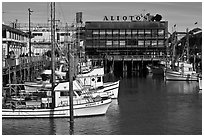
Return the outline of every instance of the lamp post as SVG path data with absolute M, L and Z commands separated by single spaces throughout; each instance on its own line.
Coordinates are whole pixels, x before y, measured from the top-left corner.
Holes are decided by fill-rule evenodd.
M 30 18 L 31 12 L 34 12 L 29 8 L 28 7 L 29 17 L 29 61 L 31 64 L 31 37 L 30 24 Z M 30 68 L 28 72 L 29 78 L 30 82 L 31 80 L 31 75 Z M 30 65 L 29 64 L 29 66 L 30 66 Z

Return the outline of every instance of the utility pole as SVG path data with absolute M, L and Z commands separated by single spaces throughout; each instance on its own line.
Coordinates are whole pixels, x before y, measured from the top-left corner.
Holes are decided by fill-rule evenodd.
M 52 74 L 51 72 L 52 76 L 51 80 L 52 84 L 52 106 L 51 106 L 54 110 L 55 104 L 55 95 L 54 91 L 55 83 L 55 2 L 51 2 L 51 48 L 52 46 L 51 51 L 51 68 Z
M 31 69 L 31 63 L 32 65 L 31 60 L 32 62 L 31 55 L 31 37 L 30 24 L 30 18 L 31 12 L 34 12 L 29 8 L 28 7 L 29 17 L 29 65 L 30 63 L 28 71 L 29 80 L 31 81 L 31 71 L 30 73 Z
M 67 33 L 67 35 L 65 35 L 65 42 L 66 46 L 66 51 L 68 51 L 67 56 L 69 64 L 68 63 L 69 69 L 69 92 L 68 90 L 69 94 L 69 106 L 70 110 L 69 108 L 70 120 L 70 134 L 73 134 L 74 119 L 73 104 L 73 60 L 72 49 L 71 44 L 68 44 L 68 34 L 69 32 L 68 25 L 66 22 L 65 31 L 66 33 L 65 34 Z
M 70 43 L 68 52 L 69 66 L 69 97 L 70 113 L 70 124 L 71 126 L 69 127 L 72 127 L 74 122 L 74 118 L 73 103 L 73 77 L 74 69 L 73 71 L 74 62 L 73 64 L 74 54 L 71 52 L 73 51 L 72 48 L 72 43 L 71 45 Z M 68 34 L 68 27 L 66 23 L 66 30 Z M 68 35 L 67 36 L 68 38 Z

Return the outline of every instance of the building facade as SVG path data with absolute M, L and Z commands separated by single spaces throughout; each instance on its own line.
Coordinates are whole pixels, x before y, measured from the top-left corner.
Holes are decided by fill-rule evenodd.
M 31 43 L 32 44 L 31 48 L 32 48 L 31 50 L 35 56 L 41 55 L 48 51 L 49 50 L 51 50 L 51 29 L 50 24 L 46 23 L 31 23 L 31 32 L 32 36 Z M 65 42 L 71 43 L 71 42 L 75 40 L 72 38 L 75 34 L 75 27 L 68 26 L 68 28 L 66 28 L 65 24 L 59 23 L 57 23 L 55 27 L 56 28 L 55 33 L 55 37 L 56 43 L 58 48 L 64 48 Z M 25 32 L 28 32 L 28 25 L 25 23 L 19 23 L 17 26 L 22 30 Z
M 118 56 L 125 55 L 147 55 L 153 57 L 158 56 L 162 56 L 166 55 L 166 48 L 168 44 L 168 22 L 166 21 L 93 21 L 91 22 L 86 22 L 85 27 L 85 48 L 86 52 L 89 56 L 108 55 L 114 55 L 112 56 L 120 55 Z
M 4 67 L 9 64 L 10 65 L 14 66 L 15 65 L 19 65 L 19 62 L 21 55 L 25 55 L 27 53 L 28 49 L 28 45 L 29 41 L 28 34 L 18 29 L 2 24 L 2 59 L 3 67 Z M 10 60 L 9 62 L 7 61 Z M 12 58 L 12 62 L 11 60 Z

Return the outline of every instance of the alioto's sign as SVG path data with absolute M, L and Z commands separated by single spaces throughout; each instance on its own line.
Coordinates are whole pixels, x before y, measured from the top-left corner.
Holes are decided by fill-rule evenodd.
M 141 15 L 127 16 L 113 16 L 107 17 L 109 16 L 104 16 L 104 19 L 102 20 L 107 21 L 150 21 L 151 19 L 150 18 L 151 16 L 147 14 L 148 15 L 143 16 L 145 15 Z

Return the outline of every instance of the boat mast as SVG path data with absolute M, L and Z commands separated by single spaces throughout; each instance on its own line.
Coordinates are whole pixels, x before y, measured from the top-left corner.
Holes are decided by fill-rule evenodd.
M 189 61 L 189 32 L 187 27 L 186 32 L 186 50 L 187 54 L 186 52 L 187 56 L 186 54 L 187 58 L 187 63 L 191 63 Z
M 50 107 L 54 108 L 55 106 L 55 96 L 54 92 L 55 82 L 55 2 L 51 2 L 51 70 L 52 74 L 51 72 L 52 76 L 51 80 L 52 84 L 52 106 Z
M 172 57 L 171 61 L 172 61 L 171 63 L 173 70 L 175 66 L 175 60 L 176 52 L 175 54 L 176 50 L 175 47 L 176 49 L 177 39 L 177 32 L 175 31 L 172 35 L 172 47 L 173 45 L 172 50 Z
M 67 54 L 69 65 L 69 102 L 70 110 L 69 108 L 70 112 L 70 125 L 73 125 L 74 121 L 74 117 L 73 104 L 73 72 L 74 72 L 73 68 L 74 64 L 73 62 L 74 54 L 72 52 L 72 44 L 68 44 L 68 26 L 66 22 L 66 28 L 65 26 L 67 34 L 66 37 L 66 45 L 68 48 L 68 56 Z

